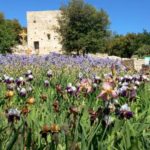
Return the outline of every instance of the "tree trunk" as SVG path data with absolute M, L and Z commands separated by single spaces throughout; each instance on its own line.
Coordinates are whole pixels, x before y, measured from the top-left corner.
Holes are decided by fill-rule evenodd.
M 85 56 L 85 51 L 83 49 L 83 56 Z
M 79 50 L 77 50 L 77 56 L 79 56 Z

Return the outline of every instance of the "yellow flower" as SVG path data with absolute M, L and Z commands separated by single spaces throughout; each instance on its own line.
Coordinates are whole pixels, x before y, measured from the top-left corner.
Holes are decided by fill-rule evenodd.
M 6 98 L 10 98 L 14 96 L 14 92 L 12 91 L 7 91 L 6 94 Z
M 59 125 L 55 124 L 52 124 L 50 127 L 50 131 L 53 133 L 57 133 L 61 130 L 60 129 Z
M 27 104 L 34 104 L 35 103 L 35 99 L 32 97 L 27 99 Z

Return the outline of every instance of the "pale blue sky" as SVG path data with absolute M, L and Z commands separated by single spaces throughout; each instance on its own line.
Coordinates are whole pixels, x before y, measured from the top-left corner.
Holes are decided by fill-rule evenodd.
M 150 0 L 84 0 L 87 2 L 93 5 L 98 9 L 99 9 L 103 8 L 108 14 L 110 18 L 111 23 L 110 28 L 111 30 L 120 34 L 125 34 L 129 32 L 142 32 L 144 28 L 145 29 L 150 32 Z M 11 19 L 15 18 L 19 20 L 20 23 L 24 26 L 26 26 L 26 13 L 27 11 L 40 10 L 55 10 L 59 9 L 62 3 L 66 3 L 68 1 L 66 0 L 0 0 L 0 11 L 4 13 L 6 18 Z

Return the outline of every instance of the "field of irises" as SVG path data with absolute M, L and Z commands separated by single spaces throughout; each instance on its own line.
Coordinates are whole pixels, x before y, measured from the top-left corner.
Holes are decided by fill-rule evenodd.
M 123 66 L 119 60 L 112 60 L 108 58 L 97 58 L 77 56 L 77 57 L 61 55 L 53 53 L 45 56 L 38 56 L 0 55 L 0 140 L 0 150 L 85 150 L 146 150 L 150 149 L 150 78 L 148 74 L 142 74 L 135 71 L 127 70 L 125 66 Z

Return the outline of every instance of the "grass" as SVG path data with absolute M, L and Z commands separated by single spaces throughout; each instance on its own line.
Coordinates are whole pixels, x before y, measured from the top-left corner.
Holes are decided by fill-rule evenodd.
M 80 81 L 77 78 L 78 70 L 69 70 L 65 68 L 57 71 L 53 68 L 53 76 L 50 80 L 46 76 L 46 70 L 44 69 L 35 68 L 33 69 L 34 80 L 26 83 L 25 87 L 30 86 L 33 88 L 33 92 L 29 93 L 25 97 L 21 97 L 15 89 L 14 91 L 14 95 L 9 99 L 5 97 L 7 90 L 5 82 L 0 83 L 0 133 L 0 150 L 22 150 L 26 149 L 39 150 L 80 150 L 126 150 L 146 150 L 150 148 L 150 83 L 143 83 L 138 89 L 135 101 L 129 101 L 129 99 L 122 97 L 118 97 L 119 107 L 126 103 L 129 105 L 133 113 L 133 117 L 130 119 L 120 119 L 113 111 L 107 115 L 111 117 L 111 121 L 110 125 L 104 125 L 104 118 L 106 114 L 102 111 L 100 115 L 95 120 L 92 124 L 89 112 L 90 107 L 96 112 L 100 107 L 104 110 L 107 107 L 102 99 L 96 99 L 100 91 L 102 83 L 99 86 L 94 92 L 87 94 L 81 93 L 77 96 L 73 96 L 66 93 L 65 88 L 70 81 L 74 85 Z M 25 106 L 30 112 L 25 115 L 21 114 L 19 120 L 10 123 L 8 120 L 6 110 L 12 108 L 16 108 L 21 111 Z M 26 69 L 20 69 L 20 72 L 16 71 L 16 77 L 23 74 L 26 70 Z M 27 104 L 27 100 L 32 97 L 36 102 L 32 104 Z M 48 79 L 50 83 L 49 87 L 44 87 L 44 80 Z M 56 85 L 62 85 L 62 93 L 56 90 Z M 9 70 L 10 76 L 15 74 L 14 68 Z M 58 113 L 54 105 L 57 102 L 59 106 L 59 110 Z M 99 71 L 99 76 L 103 78 L 103 73 Z M 41 95 L 46 96 L 46 100 L 41 99 Z M 69 110 L 73 107 L 73 110 Z M 46 126 L 49 128 L 46 130 Z M 89 77 L 88 74 L 85 76 Z

